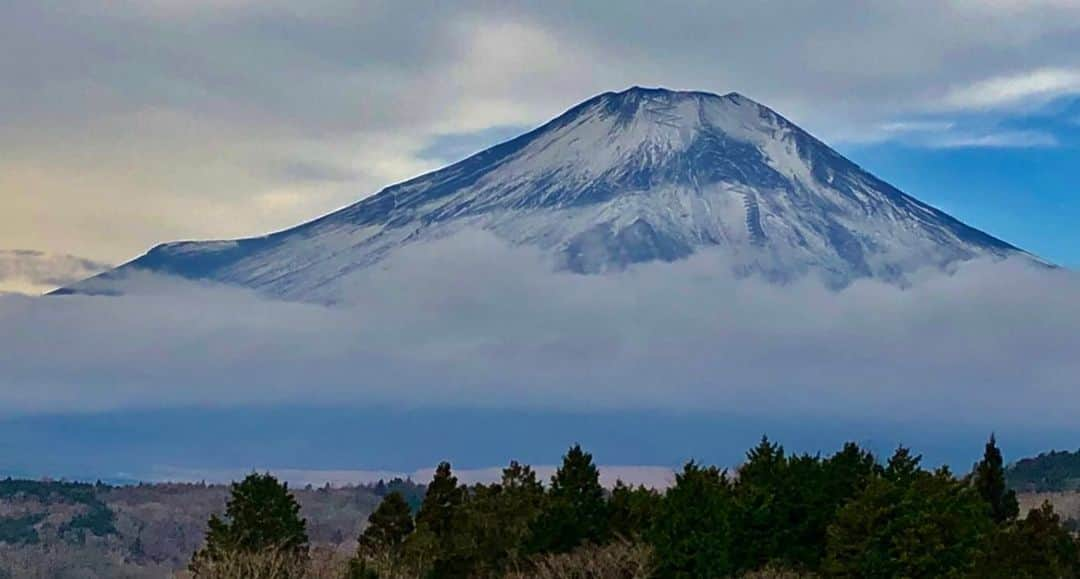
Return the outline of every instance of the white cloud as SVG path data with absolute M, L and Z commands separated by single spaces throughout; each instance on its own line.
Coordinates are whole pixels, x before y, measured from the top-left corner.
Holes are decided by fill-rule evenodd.
M 615 276 L 556 275 L 530 250 L 508 248 L 486 235 L 469 234 L 410 250 L 361 278 L 345 305 L 337 308 L 266 301 L 242 291 L 149 279 L 143 290 L 125 298 L 0 298 L 0 407 L 10 414 L 188 406 L 230 406 L 260 404 L 392 405 L 397 408 L 454 407 L 612 411 L 650 410 L 736 412 L 746 416 L 881 419 L 900 415 L 986 426 L 1028 423 L 1036 415 L 1043 425 L 1071 425 L 1080 406 L 1074 379 L 1080 372 L 1080 312 L 1075 301 L 1080 282 L 1073 273 L 1012 263 L 970 263 L 953 276 L 929 276 L 909 291 L 865 281 L 836 294 L 810 282 L 782 287 L 749 280 L 733 281 L 716 255 L 707 253 L 676 264 L 649 264 Z
M 1053 134 L 1035 131 L 1002 131 L 978 134 L 954 134 L 946 135 L 928 142 L 929 146 L 939 148 L 1028 148 L 1051 147 L 1059 145 L 1057 138 Z
M 1050 68 L 1041 68 L 1035 70 L 990 78 L 950 90 L 943 98 L 943 106 L 950 109 L 992 109 L 1008 107 L 1037 105 L 1061 96 L 1080 93 L 1080 69 Z

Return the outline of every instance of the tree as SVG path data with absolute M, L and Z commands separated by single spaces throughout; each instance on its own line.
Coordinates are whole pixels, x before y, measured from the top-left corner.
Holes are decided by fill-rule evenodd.
M 390 492 L 383 500 L 378 507 L 368 518 L 368 525 L 360 536 L 358 543 L 358 559 L 374 559 L 385 558 L 392 562 L 399 559 L 404 542 L 414 529 L 414 524 L 410 508 L 402 494 L 398 492 Z
M 579 445 L 574 445 L 565 456 L 561 466 L 553 477 L 544 509 L 533 528 L 532 552 L 567 552 L 585 543 L 601 544 L 609 537 L 607 505 L 604 490 L 600 484 L 598 469 L 593 463 L 591 454 L 584 452 Z
M 464 487 L 459 486 L 458 480 L 452 473 L 451 465 L 447 462 L 442 462 L 438 466 L 430 483 L 416 517 L 416 532 L 410 538 L 410 544 L 406 548 L 412 551 L 415 566 L 420 569 L 428 570 L 433 577 L 453 577 L 462 576 L 461 563 L 457 560 L 453 542 L 455 530 L 459 525 L 466 494 Z
M 985 447 L 983 459 L 975 465 L 972 475 L 972 483 L 981 497 L 989 504 L 992 518 L 995 522 L 1000 524 L 1016 518 L 1020 512 L 1015 492 L 1007 487 L 1006 476 L 1001 453 L 996 444 L 996 437 L 992 434 Z
M 902 447 L 897 450 L 880 476 L 875 477 L 857 497 L 841 508 L 828 530 L 827 554 L 824 569 L 827 576 L 844 577 L 945 577 L 968 576 L 981 546 L 993 527 L 985 503 L 969 485 L 957 480 L 945 467 L 932 473 L 919 469 L 919 458 Z
M 669 489 L 661 501 L 652 526 L 646 535 L 654 549 L 657 566 L 656 577 L 681 579 L 723 577 L 731 575 L 735 569 L 732 553 L 732 499 L 731 486 L 724 473 L 713 467 L 704 468 L 691 461 L 684 466 L 683 472 L 677 475 L 675 485 Z
M 1025 519 L 1014 520 L 998 527 L 987 542 L 977 562 L 973 576 L 991 579 L 1062 577 L 1080 577 L 1080 553 L 1075 539 L 1063 526 L 1059 517 L 1047 501 L 1040 508 L 1031 510 Z
M 626 540 L 636 539 L 646 533 L 651 526 L 661 502 L 661 495 L 654 490 L 641 486 L 634 488 L 627 486 L 620 480 L 616 484 L 611 493 L 608 501 L 609 521 L 608 526 L 611 534 L 616 537 L 620 537 Z
M 524 551 L 531 527 L 541 511 L 544 503 L 544 491 L 533 469 L 513 461 L 503 472 L 500 483 L 488 485 L 477 485 L 471 488 L 452 538 L 453 557 L 461 573 L 470 577 L 503 577 L 510 568 L 525 566 Z
M 789 484 L 788 462 L 783 447 L 763 436 L 759 444 L 748 452 L 746 462 L 740 467 L 735 485 L 735 525 L 738 531 L 735 535 L 734 556 L 738 570 L 754 570 L 782 557 L 785 547 L 790 544 L 790 511 L 794 503 Z
M 300 507 L 285 483 L 280 483 L 273 475 L 253 473 L 240 482 L 232 484 L 231 493 L 223 519 L 215 514 L 209 518 L 205 547 L 194 555 L 191 567 L 197 577 L 214 563 L 232 555 L 248 555 L 274 552 L 298 562 L 306 561 L 308 550 L 308 540 L 305 520 L 299 516 Z M 288 571 L 283 576 L 291 576 Z

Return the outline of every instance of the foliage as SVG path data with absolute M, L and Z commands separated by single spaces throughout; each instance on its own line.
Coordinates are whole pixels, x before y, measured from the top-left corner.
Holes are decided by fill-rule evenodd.
M 1039 492 L 1080 490 L 1080 449 L 1075 452 L 1061 451 L 1052 451 L 1018 461 L 1007 470 L 1008 487 L 1023 492 Z
M 1023 578 L 1080 577 L 1080 552 L 1077 548 L 1076 539 L 1063 526 L 1060 519 L 1049 503 L 1044 503 L 1040 508 L 1031 510 L 1025 518 L 1013 521 L 996 529 L 977 560 L 974 576 L 994 579 Z
M 987 503 L 990 507 L 991 517 L 996 523 L 1003 523 L 1016 518 L 1019 513 L 1019 507 L 1016 497 L 1015 491 L 1007 488 L 1005 473 L 1001 452 L 997 447 L 995 438 L 992 434 L 986 445 L 983 459 L 974 467 L 972 475 L 972 483 L 979 494 Z
M 609 520 L 608 527 L 612 536 L 632 540 L 639 539 L 642 534 L 653 525 L 661 505 L 663 496 L 655 490 L 642 486 L 634 488 L 627 486 L 621 480 L 616 483 L 610 494 L 608 501 Z
M 731 519 L 733 502 L 731 486 L 724 473 L 713 467 L 704 468 L 691 461 L 676 478 L 676 484 L 665 494 L 648 537 L 655 550 L 657 562 L 657 576 L 666 578 L 727 577 L 735 568 L 733 560 Z
M 299 516 L 300 506 L 286 485 L 269 474 L 253 473 L 238 483 L 234 483 L 226 507 L 224 519 L 215 514 L 209 518 L 205 547 L 193 557 L 191 569 L 199 578 L 236 553 L 255 554 L 279 553 L 268 558 L 276 563 L 282 561 L 299 561 L 305 559 L 308 549 L 308 537 L 306 531 L 306 521 Z M 293 577 L 286 570 L 273 577 Z
M 404 543 L 415 528 L 411 510 L 404 497 L 399 492 L 390 492 L 368 519 L 368 524 L 359 539 L 357 553 L 350 570 L 353 577 L 364 577 L 376 573 L 375 569 L 382 569 L 384 574 L 392 573 L 401 568 Z
M 920 458 L 900 447 L 890 460 L 882 475 L 871 481 L 860 495 L 842 508 L 828 531 L 826 570 L 831 577 L 964 577 L 971 569 L 981 546 L 993 527 L 986 504 L 970 486 L 952 476 L 946 468 L 928 472 L 919 468 Z
M 564 455 L 562 464 L 552 479 L 545 507 L 533 528 L 532 541 L 533 552 L 566 553 L 586 543 L 599 544 L 605 542 L 610 535 L 608 527 L 608 513 L 604 490 L 599 481 L 599 472 L 590 454 L 583 451 L 580 445 L 575 445 Z

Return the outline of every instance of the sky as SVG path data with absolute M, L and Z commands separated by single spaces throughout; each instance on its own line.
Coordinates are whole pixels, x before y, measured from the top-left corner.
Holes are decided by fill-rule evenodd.
M 161 241 L 245 237 L 285 228 L 371 195 L 383 187 L 434 168 L 541 123 L 594 94 L 636 85 L 742 93 L 782 113 L 888 181 L 954 215 L 1060 265 L 1080 265 L 1080 204 L 1070 170 L 1080 161 L 1080 54 L 1074 48 L 1080 32 L 1080 4 L 1072 0 L 918 0 L 907 2 L 810 1 L 674 2 L 657 11 L 652 2 L 422 2 L 318 0 L 303 2 L 228 0 L 10 0 L 0 10 L 0 251 L 30 250 L 110 264 L 126 262 Z M 38 288 L 40 279 L 9 281 L 7 289 Z
M 971 464 L 988 432 L 997 431 L 1009 457 L 1076 445 L 1080 338 L 1080 199 L 1072 179 L 1080 159 L 1080 3 L 1073 0 L 750 1 L 616 2 L 431 2 L 316 0 L 7 0 L 0 10 L 0 474 L 154 480 L 169 472 L 193 476 L 265 467 L 307 472 L 416 471 L 446 458 L 479 470 L 514 459 L 553 465 L 569 443 L 584 442 L 603 464 L 674 466 L 691 457 L 730 466 L 765 431 L 803 452 L 827 451 L 852 438 L 886 454 L 897 442 L 909 442 L 935 463 Z M 338 307 L 274 302 L 242 290 L 147 277 L 124 299 L 93 297 L 38 298 L 27 296 L 135 257 L 161 241 L 245 237 L 290 227 L 518 134 L 599 93 L 635 85 L 744 94 L 776 110 L 885 180 L 973 225 L 1067 268 L 976 262 L 905 290 L 867 280 L 835 293 L 808 282 L 782 287 L 715 275 L 730 268 L 716 255 L 699 255 L 675 264 L 647 264 L 610 277 L 554 274 L 540 256 L 476 232 L 403 252 L 369 274 Z

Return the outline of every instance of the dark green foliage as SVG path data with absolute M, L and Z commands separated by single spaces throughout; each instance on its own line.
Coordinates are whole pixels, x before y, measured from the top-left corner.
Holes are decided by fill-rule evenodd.
M 622 483 L 618 480 L 608 499 L 609 519 L 608 527 L 612 536 L 630 540 L 638 539 L 641 534 L 651 526 L 660 507 L 662 495 L 656 491 L 643 486 L 632 488 Z
M 983 459 L 975 465 L 972 474 L 972 483 L 981 497 L 985 500 L 990 507 L 991 517 L 996 523 L 1002 523 L 1016 518 L 1019 513 L 1019 506 L 1016 498 L 1015 491 L 1007 488 L 1002 456 L 1000 451 L 997 447 L 995 438 L 992 434 L 985 447 Z
M 70 542 L 83 543 L 89 535 L 101 537 L 116 534 L 115 514 L 98 496 L 98 492 L 108 491 L 109 487 L 100 483 L 96 485 L 70 482 L 16 480 L 9 478 L 0 482 L 0 499 L 32 498 L 46 505 L 57 503 L 82 506 L 83 511 L 58 526 L 57 533 Z M 0 542 L 17 543 L 36 543 L 40 538 L 34 527 L 45 517 L 32 515 L 13 518 L 0 518 Z
M 1007 481 L 1010 488 L 1024 492 L 1050 492 L 1080 490 L 1080 449 L 1075 452 L 1059 451 L 1039 454 L 1037 457 L 1020 460 L 1007 470 Z
M 40 538 L 35 526 L 44 519 L 45 514 L 33 514 L 22 516 L 0 518 L 0 543 L 17 544 L 35 544 L 39 542 Z
M 607 504 L 604 491 L 599 482 L 599 473 L 590 454 L 583 451 L 579 445 L 574 445 L 565 456 L 561 466 L 553 477 L 545 507 L 533 528 L 532 543 L 533 552 L 565 553 L 581 545 L 589 543 L 598 544 L 605 542 L 609 536 Z
M 362 559 L 385 555 L 393 559 L 399 559 L 405 539 L 412 533 L 414 526 L 411 510 L 401 493 L 391 492 L 384 499 L 368 519 L 368 525 L 358 540 L 358 556 Z
M 1044 503 L 1040 508 L 1031 510 L 1026 518 L 1012 521 L 997 528 L 985 546 L 977 562 L 973 576 L 985 578 L 1028 578 L 1032 579 L 1074 577 L 1080 576 L 1080 551 L 1074 538 L 1063 526 L 1060 519 L 1049 503 Z
M 860 495 L 840 509 L 828 532 L 827 558 L 824 568 L 828 575 L 839 577 L 955 577 L 968 575 L 983 543 L 993 528 L 985 502 L 969 485 L 955 479 L 945 468 L 931 473 L 918 468 L 919 457 L 900 447 L 890 460 L 882 475 L 871 481 Z
M 731 526 L 733 503 L 731 486 L 724 474 L 714 467 L 703 468 L 691 461 L 676 478 L 676 484 L 666 493 L 661 502 L 653 525 L 646 535 L 655 550 L 658 578 L 704 578 L 729 576 L 734 570 L 735 566 L 732 556 L 732 540 L 733 530 Z
M 276 551 L 305 557 L 308 549 L 306 521 L 299 516 L 300 507 L 286 485 L 269 474 L 253 473 L 240 482 L 232 484 L 231 495 L 227 503 L 224 518 L 212 514 L 209 521 L 205 547 L 195 555 L 195 561 L 202 559 L 216 561 L 229 553 L 254 553 Z
M 426 487 L 407 478 L 403 479 L 399 477 L 395 477 L 389 481 L 379 480 L 376 484 L 369 487 L 375 495 L 381 498 L 386 496 L 394 492 L 400 493 L 414 514 L 419 510 L 426 492 Z
M 472 564 L 471 553 L 461 547 L 464 504 L 467 497 L 466 489 L 458 484 L 458 479 L 453 475 L 451 465 L 444 461 L 437 468 L 432 480 L 428 485 L 425 496 L 416 518 L 416 530 L 406 547 L 416 567 L 424 571 L 427 576 L 438 578 L 467 577 Z
M 453 529 L 454 519 L 458 510 L 465 498 L 465 489 L 459 486 L 457 478 L 453 476 L 451 466 L 448 462 L 442 462 L 437 468 L 432 481 L 427 487 L 426 493 L 416 518 L 417 526 L 426 532 L 430 533 L 438 540 L 443 540 L 448 538 Z
M 513 565 L 524 564 L 524 547 L 529 539 L 531 528 L 543 510 L 545 498 L 543 488 L 532 469 L 513 461 L 504 471 L 500 483 L 486 486 L 477 485 L 470 496 L 465 511 L 462 537 L 466 539 L 465 549 L 470 550 L 472 577 L 500 576 Z
M 760 443 L 747 453 L 747 460 L 739 470 L 735 491 L 736 510 L 734 523 L 738 530 L 734 543 L 735 562 L 738 569 L 745 570 L 759 569 L 769 563 L 783 558 L 784 547 L 792 541 L 789 535 L 793 530 L 790 524 L 795 498 L 788 493 L 788 463 L 783 447 L 763 437 Z

